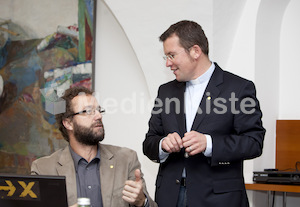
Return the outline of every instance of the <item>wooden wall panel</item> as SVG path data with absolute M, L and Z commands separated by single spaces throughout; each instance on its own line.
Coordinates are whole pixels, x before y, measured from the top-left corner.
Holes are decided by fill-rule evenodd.
M 296 162 L 299 161 L 300 163 L 300 120 L 277 120 L 276 125 L 276 168 L 280 170 L 285 170 L 289 169 L 294 171 Z M 300 170 L 300 165 L 298 165 L 298 170 Z

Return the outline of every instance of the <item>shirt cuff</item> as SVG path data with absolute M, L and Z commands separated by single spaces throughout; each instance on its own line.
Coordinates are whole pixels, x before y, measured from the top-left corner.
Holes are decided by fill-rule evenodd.
M 205 151 L 203 151 L 203 154 L 207 157 L 211 157 L 212 155 L 212 139 L 210 135 L 204 134 L 206 138 L 207 142 L 207 145 Z
M 169 153 L 164 151 L 163 150 L 161 146 L 162 144 L 163 139 L 164 141 L 164 138 L 160 140 L 159 145 L 159 155 L 160 163 L 161 163 L 165 162 L 169 155 Z

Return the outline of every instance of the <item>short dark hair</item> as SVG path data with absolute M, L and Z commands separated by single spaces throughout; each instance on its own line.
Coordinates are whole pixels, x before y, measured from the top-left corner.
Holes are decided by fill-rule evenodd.
M 170 37 L 175 34 L 179 37 L 179 42 L 183 48 L 187 50 L 194 45 L 198 45 L 201 48 L 202 52 L 208 56 L 209 51 L 209 47 L 207 38 L 201 26 L 195 22 L 186 20 L 184 20 L 176 23 L 172 25 L 158 38 L 163 42 Z
M 61 132 L 65 140 L 69 142 L 69 139 L 67 131 L 63 124 L 63 120 L 70 117 L 71 118 L 73 118 L 69 116 L 75 112 L 72 110 L 72 106 L 71 102 L 73 98 L 79 95 L 79 93 L 83 93 L 87 94 L 92 95 L 92 91 L 85 87 L 79 86 L 75 87 L 73 87 L 66 90 L 61 98 L 64 99 L 66 106 L 66 110 L 64 113 L 56 114 L 55 117 L 56 121 Z

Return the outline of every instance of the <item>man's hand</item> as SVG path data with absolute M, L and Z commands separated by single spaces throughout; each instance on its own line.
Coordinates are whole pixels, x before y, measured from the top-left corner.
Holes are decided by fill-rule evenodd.
M 122 197 L 124 200 L 132 205 L 138 206 L 139 207 L 144 206 L 145 199 L 146 199 L 145 195 L 143 191 L 143 183 L 141 177 L 141 173 L 139 169 L 136 169 L 135 172 L 135 181 L 129 180 L 126 181 L 125 184 L 123 191 L 123 195 Z
M 185 149 L 185 150 L 189 155 L 189 156 L 197 154 L 202 152 L 205 151 L 207 145 L 207 141 L 205 135 L 201 133 L 195 131 L 191 131 L 186 133 L 185 134 L 183 138 L 182 137 L 183 146 Z
M 161 146 L 163 150 L 169 153 L 175 152 L 179 152 L 183 146 L 183 143 L 181 138 L 178 133 L 174 132 L 167 135 L 162 142 L 162 146 Z

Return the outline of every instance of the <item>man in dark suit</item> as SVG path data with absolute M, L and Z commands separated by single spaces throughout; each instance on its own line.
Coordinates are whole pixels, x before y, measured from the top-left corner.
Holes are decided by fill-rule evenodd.
M 160 163 L 156 184 L 155 200 L 159 206 L 168 207 L 182 206 L 197 207 L 222 207 L 226 206 L 235 207 L 245 207 L 249 205 L 244 183 L 243 170 L 243 161 L 260 156 L 262 152 L 265 130 L 262 125 L 261 119 L 262 115 L 256 95 L 255 87 L 252 82 L 222 70 L 217 64 L 210 61 L 208 55 L 208 41 L 200 25 L 191 21 L 181 21 L 172 25 L 160 36 L 164 49 L 166 64 L 174 73 L 177 79 L 160 86 L 149 123 L 149 129 L 143 144 L 143 152 L 150 159 Z

